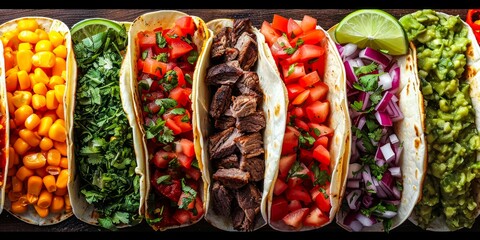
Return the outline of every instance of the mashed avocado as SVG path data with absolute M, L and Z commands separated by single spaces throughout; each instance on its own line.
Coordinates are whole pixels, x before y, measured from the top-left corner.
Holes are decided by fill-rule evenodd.
M 416 206 L 414 210 L 418 217 L 417 221 L 421 227 L 426 228 L 438 217 L 443 215 L 449 228 L 455 230 L 464 227 L 471 228 L 475 221 L 477 205 L 473 194 L 472 181 L 480 177 L 480 164 L 476 160 L 477 151 L 480 147 L 480 137 L 475 126 L 475 111 L 472 105 L 469 92 L 470 88 L 465 76 L 466 54 L 467 47 L 471 42 L 467 35 L 469 31 L 458 16 L 442 17 L 432 10 L 422 10 L 403 16 L 400 21 L 410 39 L 416 45 L 418 70 L 425 107 L 425 134 L 428 152 L 428 162 L 427 173 L 423 185 L 423 195 L 421 200 Z

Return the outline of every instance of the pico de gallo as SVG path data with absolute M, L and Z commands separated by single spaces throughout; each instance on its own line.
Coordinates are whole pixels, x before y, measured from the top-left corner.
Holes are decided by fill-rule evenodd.
M 270 222 L 276 222 L 281 221 L 285 224 L 291 226 L 294 231 L 306 226 L 320 227 L 328 222 L 331 206 L 329 194 L 330 179 L 331 175 L 329 147 L 334 130 L 327 125 L 331 105 L 327 99 L 330 87 L 322 81 L 325 71 L 326 46 L 327 39 L 324 31 L 317 28 L 317 20 L 307 15 L 300 21 L 274 14 L 272 23 L 264 21 L 261 27 L 261 32 L 265 37 L 287 89 L 289 102 L 287 116 L 287 124 L 283 142 L 281 157 L 279 164 L 279 173 L 274 185 L 274 193 L 271 208 Z
M 143 109 L 143 124 L 147 144 L 150 172 L 150 180 L 151 188 L 147 205 L 152 206 L 146 214 L 147 222 L 155 229 L 192 223 L 202 217 L 204 212 L 202 200 L 200 196 L 201 174 L 195 154 L 193 141 L 192 120 L 192 103 L 190 98 L 192 91 L 192 76 L 197 62 L 199 50 L 193 42 L 192 38 L 197 28 L 191 16 L 185 16 L 176 20 L 175 25 L 171 28 L 166 29 L 160 28 L 142 31 L 137 34 L 137 40 L 141 55 L 138 59 L 138 87 Z

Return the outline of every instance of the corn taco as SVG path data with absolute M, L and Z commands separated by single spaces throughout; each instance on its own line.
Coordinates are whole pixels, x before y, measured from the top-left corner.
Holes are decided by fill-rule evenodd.
M 6 197 L 5 192 L 8 172 L 8 168 L 11 167 L 8 156 L 10 151 L 9 138 L 9 123 L 10 119 L 8 111 L 7 91 L 4 84 L 1 84 L 0 87 L 0 214 L 3 210 L 4 202 Z M 4 57 L 0 58 L 0 66 L 4 66 L 1 68 L 0 75 L 0 82 L 5 82 L 5 68 Z M 0 56 L 3 56 L 4 51 L 3 44 L 0 44 Z
M 58 20 L 44 17 L 25 17 L 11 20 L 0 25 L 0 32 L 4 49 L 5 79 L 11 122 L 9 130 L 12 144 L 9 153 L 9 172 L 7 180 L 7 196 L 4 207 L 7 211 L 17 218 L 27 223 L 41 226 L 56 224 L 72 216 L 69 194 L 67 184 L 70 172 L 68 161 L 71 156 L 66 151 L 66 129 L 64 109 L 66 108 L 65 89 L 70 83 L 70 71 L 67 67 L 69 63 L 69 57 L 72 53 L 69 28 L 66 24 Z
M 205 220 L 220 229 L 227 231 L 255 231 L 267 224 L 267 198 L 275 172 L 275 167 L 280 156 L 280 149 L 285 123 L 286 112 L 285 90 L 278 78 L 277 74 L 267 61 L 263 46 L 265 40 L 262 34 L 254 27 L 248 18 L 242 19 L 216 19 L 206 23 L 213 36 L 207 45 L 207 50 L 198 79 L 195 110 L 198 121 L 199 143 L 202 150 L 201 157 L 204 167 L 204 175 L 207 182 Z
M 425 136 L 427 144 L 427 170 L 421 186 L 421 199 L 416 205 L 409 218 L 414 224 L 424 229 L 434 231 L 453 231 L 463 228 L 471 228 L 480 212 L 479 177 L 480 179 L 478 156 L 480 134 L 479 89 L 478 85 L 480 62 L 480 50 L 472 30 L 459 16 L 454 16 L 428 9 L 423 9 L 401 17 L 400 21 L 416 51 L 418 71 L 424 102 L 422 110 L 424 114 Z
M 206 183 L 202 177 L 203 165 L 199 157 L 199 149 L 194 140 L 197 136 L 194 109 L 195 89 L 197 78 L 198 67 L 203 58 L 209 33 L 202 19 L 177 11 L 166 10 L 147 13 L 140 16 L 135 19 L 129 31 L 129 50 L 131 78 L 129 84 L 133 94 L 135 115 L 139 122 L 144 149 L 144 156 L 146 168 L 146 202 L 145 217 L 148 224 L 155 230 L 163 230 L 188 226 L 200 221 L 204 214 L 204 191 Z
M 129 71 L 129 57 L 126 53 L 128 41 L 127 31 L 130 23 L 97 18 L 81 20 L 72 27 L 72 41 L 74 52 L 71 57 L 72 83 L 67 88 L 66 107 L 68 131 L 68 150 L 71 157 L 70 162 L 71 173 L 69 181 L 69 187 L 73 212 L 78 219 L 86 223 L 112 230 L 136 225 L 142 221 L 144 212 L 145 180 L 144 150 L 142 144 L 141 135 L 133 107 L 132 95 L 128 87 Z
M 347 96 L 345 90 L 345 72 L 337 49 L 333 41 L 324 29 L 318 26 L 315 18 L 306 16 L 300 21 L 274 14 L 272 23 L 264 21 L 260 31 L 266 37 L 265 51 L 271 66 L 276 69 L 278 81 L 283 81 L 287 90 L 286 99 L 288 100 L 286 126 L 282 146 L 281 157 L 276 165 L 275 174 L 268 198 L 268 224 L 274 229 L 280 231 L 306 231 L 320 228 L 332 222 L 339 208 L 342 197 L 342 187 L 345 183 L 347 162 L 350 155 L 350 120 L 348 116 Z
M 355 44 L 349 43 L 341 45 L 337 43 L 346 70 L 347 92 L 349 104 L 349 114 L 352 124 L 352 138 L 351 153 L 344 192 L 341 210 L 337 213 L 336 220 L 337 224 L 348 231 L 383 231 L 387 232 L 399 226 L 408 218 L 421 194 L 421 183 L 425 174 L 426 148 L 423 132 L 423 99 L 420 89 L 420 82 L 417 75 L 416 55 L 412 45 L 408 53 L 403 55 L 388 55 L 370 47 L 360 48 Z M 328 33 L 334 33 L 336 26 L 332 26 Z M 373 74 L 380 74 L 370 79 Z

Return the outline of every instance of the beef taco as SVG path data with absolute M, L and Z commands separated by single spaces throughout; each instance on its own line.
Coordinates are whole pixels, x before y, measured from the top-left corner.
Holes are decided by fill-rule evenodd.
M 463 228 L 471 228 L 480 212 L 480 196 L 478 189 L 480 174 L 478 170 L 480 166 L 478 161 L 480 146 L 480 135 L 479 88 L 478 84 L 480 63 L 480 50 L 472 30 L 459 16 L 454 16 L 428 9 L 423 9 L 401 17 L 400 21 L 416 51 L 418 70 L 418 75 L 424 100 L 424 113 L 425 137 L 427 144 L 427 171 L 422 184 L 421 200 L 417 203 L 409 219 L 414 224 L 424 229 L 434 231 L 453 231 Z
M 337 213 L 336 220 L 337 224 L 348 231 L 383 231 L 387 232 L 399 226 L 408 218 L 421 194 L 421 183 L 425 174 L 426 148 L 423 132 L 423 99 L 420 89 L 420 82 L 417 75 L 417 67 L 415 51 L 412 45 L 408 53 L 403 55 L 390 55 L 370 47 L 361 48 L 354 43 L 345 43 L 341 45 L 337 43 L 345 67 L 349 113 L 352 124 L 352 134 L 351 153 L 344 191 L 341 210 Z M 329 29 L 330 34 L 335 31 L 336 25 Z
M 128 84 L 133 94 L 135 115 L 139 122 L 144 149 L 144 156 L 146 168 L 146 199 L 145 217 L 148 224 L 155 230 L 163 230 L 188 226 L 200 221 L 204 214 L 205 183 L 202 174 L 204 164 L 200 161 L 200 151 L 196 142 L 194 102 L 196 92 L 197 72 L 205 53 L 205 46 L 210 34 L 202 19 L 177 11 L 166 10 L 147 13 L 140 16 L 134 20 L 129 32 L 129 50 L 131 78 Z
M 78 219 L 86 223 L 112 230 L 136 225 L 142 221 L 144 212 L 145 186 L 145 162 L 140 132 L 133 106 L 132 95 L 127 85 L 130 77 L 129 58 L 126 54 L 128 42 L 127 30 L 131 23 L 126 23 L 100 18 L 82 20 L 74 25 L 71 30 L 74 53 L 71 57 L 72 83 L 67 87 L 66 110 L 67 115 L 66 122 L 68 126 L 68 151 L 71 157 L 70 162 L 71 173 L 69 183 L 69 187 L 73 212 Z
M 280 154 L 286 115 L 285 90 L 273 68 L 269 65 L 263 46 L 265 40 L 262 34 L 254 27 L 248 18 L 242 19 L 217 19 L 206 23 L 213 36 L 208 42 L 206 53 L 196 87 L 195 110 L 198 121 L 197 129 L 199 136 L 198 141 L 202 150 L 201 158 L 205 167 L 203 172 L 208 185 L 206 193 L 206 207 L 205 220 L 220 229 L 227 231 L 255 231 L 267 224 L 267 197 L 271 187 Z
M 8 157 L 10 149 L 9 130 L 10 129 L 9 124 L 10 119 L 8 111 L 7 91 L 4 84 L 0 84 L 0 213 L 2 212 L 6 195 L 5 193 L 7 184 L 8 168 L 13 167 L 10 162 Z M 5 82 L 5 69 L 6 68 L 2 67 L 0 74 L 0 82 Z M 3 44 L 0 44 L 0 56 L 3 56 L 4 52 Z M 3 57 L 0 60 L 0 66 L 4 66 L 5 66 L 5 58 Z
M 42 17 L 26 17 L 11 20 L 0 25 L 0 32 L 4 49 L 5 83 L 7 92 L 8 108 L 11 120 L 9 130 L 12 144 L 9 153 L 9 170 L 6 189 L 7 195 L 4 208 L 15 217 L 27 223 L 41 226 L 55 224 L 67 219 L 72 216 L 69 193 L 67 185 L 70 170 L 68 162 L 71 156 L 67 151 L 66 129 L 68 128 L 65 118 L 66 101 L 64 101 L 66 93 L 65 89 L 70 83 L 70 70 L 68 66 L 72 52 L 70 31 L 67 25 L 59 20 Z
M 320 228 L 332 222 L 339 208 L 342 197 L 342 187 L 345 183 L 347 162 L 350 155 L 350 122 L 348 115 L 347 97 L 345 91 L 345 73 L 337 48 L 324 29 L 317 25 L 317 19 L 305 15 L 302 20 L 298 21 L 275 14 L 272 23 L 264 21 L 260 31 L 266 37 L 265 51 L 271 67 L 276 69 L 277 75 L 276 79 L 286 86 L 287 92 L 285 96 L 288 101 L 286 116 L 286 126 L 282 145 L 281 156 L 275 168 L 273 183 L 268 195 L 268 224 L 274 229 L 280 231 L 306 231 Z

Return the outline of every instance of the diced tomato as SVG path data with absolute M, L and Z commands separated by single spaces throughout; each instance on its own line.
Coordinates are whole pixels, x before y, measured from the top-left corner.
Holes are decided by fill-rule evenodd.
M 140 49 L 146 49 L 152 47 L 156 45 L 156 36 L 155 32 L 147 30 L 143 31 L 141 31 L 137 33 L 138 44 L 139 44 Z
M 191 168 L 191 164 L 193 160 L 193 157 L 189 157 L 182 153 L 178 153 L 177 156 L 178 161 L 182 167 L 186 168 L 188 168 L 186 169 Z
M 288 204 L 288 212 L 292 212 L 297 210 L 301 208 L 302 208 L 302 203 L 298 200 L 291 200 Z
M 294 83 L 292 84 L 290 84 L 286 85 L 288 95 L 288 99 L 291 100 L 293 100 L 299 94 L 305 90 L 305 88 L 304 88 L 298 84 Z
M 171 47 L 170 57 L 173 59 L 175 59 L 186 54 L 192 50 L 193 48 L 191 45 L 184 41 L 178 38 L 174 38 L 176 39 L 172 39 L 171 45 L 172 49 Z
M 195 211 L 189 211 L 190 215 L 190 217 L 191 221 L 195 221 L 202 217 L 205 211 L 204 212 L 203 204 L 201 198 L 197 195 L 196 199 L 195 200 L 195 206 L 196 214 L 194 213 Z
M 176 72 L 177 78 L 177 86 L 182 88 L 186 87 L 186 83 L 184 75 L 182 69 L 177 66 L 176 66 L 172 69 Z
M 308 89 L 306 90 L 301 93 L 296 97 L 294 99 L 291 103 L 291 104 L 296 105 L 300 105 L 304 103 L 306 101 L 310 94 L 310 90 Z
M 146 107 L 147 107 L 149 113 L 154 114 L 155 114 L 160 111 L 161 107 L 153 101 L 151 102 L 149 102 Z
M 189 167 L 191 168 L 186 169 L 188 168 L 182 168 L 182 169 L 186 174 L 187 175 L 189 176 L 196 181 L 200 180 L 201 174 L 200 170 L 194 167 Z
M 305 112 L 303 108 L 299 107 L 293 107 L 291 111 L 291 115 L 294 116 L 296 116 L 296 118 L 303 118 L 301 117 L 305 116 Z
M 296 187 L 302 185 L 304 181 L 303 180 L 302 178 L 296 177 L 290 177 L 287 182 L 288 187 L 287 189 Z
M 289 58 L 290 55 L 284 50 L 290 48 L 291 48 L 290 44 L 288 40 L 285 36 L 279 36 L 273 44 L 270 49 L 272 53 L 272 55 L 276 58 L 282 59 Z
M 190 193 L 182 192 L 180 196 L 179 200 L 177 204 L 178 206 L 182 206 L 184 201 L 188 201 L 193 196 Z M 194 208 L 195 204 L 195 200 L 194 200 L 189 203 L 188 202 L 187 209 L 185 210 L 189 210 Z
M 296 82 L 293 80 L 295 80 L 306 75 L 303 63 L 297 63 L 293 65 L 283 64 L 282 63 L 282 67 L 284 79 L 285 84 L 288 84 Z
M 309 208 L 302 208 L 288 214 L 281 219 L 288 225 L 291 226 L 296 229 L 300 228 L 303 222 L 309 211 Z
M 325 47 L 320 46 L 311 44 L 304 44 L 300 46 L 297 51 L 299 51 L 300 55 L 300 57 L 299 61 L 305 62 L 311 59 L 316 58 L 317 58 L 323 55 L 325 51 Z
M 329 213 L 330 209 L 331 209 L 331 205 L 329 197 L 325 197 L 325 194 L 321 192 L 318 192 L 320 193 L 316 195 L 314 199 L 317 206 L 321 211 L 325 213 Z
M 143 71 L 145 73 L 154 75 L 160 78 L 164 76 L 164 75 L 167 71 L 167 65 L 164 63 L 151 58 L 146 58 L 144 62 Z
M 157 179 L 162 176 L 166 175 L 166 174 L 159 172 L 161 171 L 156 170 L 153 177 L 150 181 L 151 184 L 158 193 L 166 197 L 175 203 L 177 203 L 179 199 L 182 192 L 181 187 L 181 183 L 179 180 L 175 179 L 170 180 L 169 184 L 167 184 L 157 183 Z
M 175 25 L 179 27 L 184 35 L 185 35 L 189 34 L 193 36 L 195 31 L 195 24 L 192 17 L 190 16 L 184 16 L 179 18 L 175 21 Z
M 298 63 L 300 60 L 300 51 L 296 50 L 295 50 L 293 54 L 289 55 L 286 56 L 284 60 L 281 61 L 281 65 L 289 66 L 293 64 Z
M 310 87 L 321 80 L 320 77 L 316 71 L 314 71 L 307 74 L 299 79 L 299 84 L 303 87 L 305 88 Z
M 307 123 L 304 122 L 304 121 L 299 118 L 295 118 L 294 122 L 296 127 L 298 127 L 298 128 L 308 132 L 309 131 L 309 127 L 308 127 Z
M 180 225 L 185 224 L 187 224 L 191 222 L 190 218 L 190 214 L 189 211 L 182 209 L 177 209 L 173 215 L 173 217 Z
M 300 134 L 298 131 L 298 130 L 294 131 L 287 131 L 285 132 L 282 146 L 282 153 L 280 154 L 285 155 L 292 154 L 296 153 L 298 146 L 299 143 L 298 142 Z
M 195 156 L 194 145 L 192 141 L 184 138 L 179 141 L 182 147 L 182 152 L 188 157 L 193 157 Z
M 172 130 L 172 131 L 174 135 L 180 134 L 182 131 L 182 129 L 177 125 L 176 124 L 172 119 L 166 119 L 165 126 Z
M 273 18 L 271 25 L 273 28 L 278 30 L 282 32 L 286 32 L 288 31 L 287 27 L 288 23 L 288 19 L 277 14 L 275 14 L 274 13 Z
M 307 15 L 304 15 L 303 20 L 302 18 L 301 25 L 300 23 L 303 33 L 308 32 L 316 29 L 317 25 L 317 19 Z
M 303 225 L 308 226 L 319 227 L 324 225 L 324 224 L 328 223 L 329 219 L 328 215 L 324 214 L 321 210 L 316 207 L 313 207 L 308 214 L 303 222 Z
M 290 44 L 295 45 L 299 39 L 302 39 L 304 44 L 316 44 L 320 42 L 325 38 L 325 32 L 319 29 L 316 29 L 311 31 L 305 32 L 304 30 L 304 33 L 302 35 L 298 36 L 290 41 Z
M 313 59 L 308 62 L 310 62 L 308 68 L 311 71 L 317 71 L 319 75 L 320 76 L 324 76 L 325 72 L 325 64 L 326 54 L 322 54 L 321 56 L 316 59 Z
M 281 34 L 277 32 L 278 31 L 274 29 L 268 21 L 263 21 L 260 31 L 265 37 L 265 39 L 269 46 L 272 46 L 273 44 L 277 39 L 277 38 L 281 36 Z
M 316 101 L 324 101 L 328 95 L 329 89 L 328 85 L 327 85 L 323 82 L 318 82 L 314 84 L 314 87 L 310 88 L 310 94 L 307 100 L 307 103 L 310 104 Z
M 309 132 L 311 136 L 319 137 L 324 136 L 330 137 L 334 135 L 333 134 L 334 130 L 331 128 L 323 124 L 312 123 L 308 123 L 310 130 L 310 132 Z M 318 130 L 315 130 L 316 129 Z
M 326 121 L 329 114 L 330 109 L 329 102 L 327 102 L 315 101 L 306 107 L 305 110 L 309 120 L 314 123 L 322 123 Z
M 289 154 L 291 155 L 286 155 L 281 157 L 279 161 L 279 174 L 282 179 L 285 179 L 287 176 L 290 169 L 294 163 L 296 159 L 296 154 Z
M 287 200 L 283 197 L 273 197 L 271 208 L 270 222 L 271 221 L 277 221 L 281 219 L 286 215 L 288 214 L 288 204 Z
M 288 186 L 282 179 L 278 178 L 277 178 L 274 185 L 274 195 L 276 195 L 277 196 L 282 194 L 288 187 Z
M 137 68 L 139 72 L 143 72 L 144 60 L 143 61 L 140 57 L 137 61 Z
M 318 145 L 318 146 L 314 148 L 313 153 L 313 158 L 322 164 L 327 165 L 331 164 L 330 163 L 330 154 L 328 150 L 323 146 L 322 145 Z
M 187 106 L 187 105 L 189 101 L 189 96 L 186 96 L 184 89 L 185 88 L 177 87 L 173 89 L 172 89 L 169 94 L 169 97 L 177 102 L 179 106 L 183 107 Z
M 311 150 L 307 150 L 307 149 L 300 148 L 299 155 L 299 161 L 308 166 L 313 160 L 313 155 Z
M 297 186 L 289 188 L 286 192 L 286 196 L 287 200 L 299 200 L 303 202 L 306 205 L 310 204 L 312 200 L 310 195 L 308 191 L 302 186 L 301 185 L 297 185 Z
M 326 148 L 328 148 L 328 144 L 329 140 L 328 137 L 324 136 L 320 136 L 322 137 L 318 137 L 316 141 L 314 143 L 313 147 L 315 148 L 319 145 L 321 145 L 325 147 Z
M 176 154 L 171 152 L 167 152 L 162 150 L 160 150 L 156 152 L 153 157 L 150 161 L 158 168 L 167 168 L 170 161 L 176 157 Z
M 294 19 L 290 18 L 289 17 L 287 24 L 287 30 L 288 38 L 291 39 L 296 37 L 297 36 L 301 35 L 303 32 L 302 28 L 300 26 Z
M 190 119 L 189 121 L 185 121 L 183 120 L 186 115 L 177 115 L 172 118 L 176 125 L 180 127 L 182 131 L 183 134 L 183 132 L 187 132 L 191 130 L 192 130 L 192 125 Z M 188 112 L 188 110 L 185 111 Z

